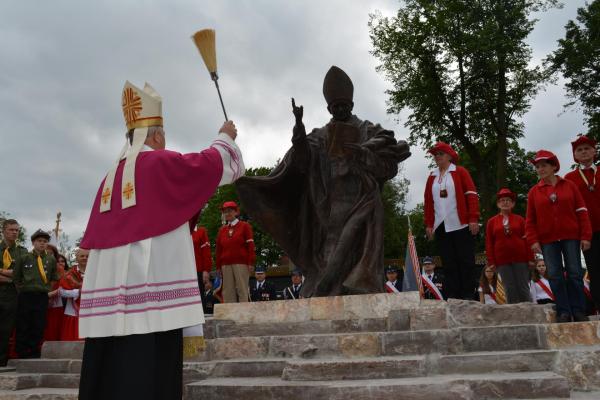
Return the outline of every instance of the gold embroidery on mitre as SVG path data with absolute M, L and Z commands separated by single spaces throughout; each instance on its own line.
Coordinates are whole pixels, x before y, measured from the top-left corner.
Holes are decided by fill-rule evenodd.
M 107 187 L 106 187 L 101 197 L 102 197 L 102 202 L 103 204 L 107 204 L 111 196 L 111 189 Z
M 124 89 L 122 97 L 122 105 L 124 117 L 126 121 L 127 125 L 129 125 L 136 121 L 140 114 L 142 110 L 142 101 L 140 97 L 133 89 L 128 87 Z
M 123 189 L 123 194 L 128 201 L 132 196 L 134 192 L 134 188 L 130 181 L 125 186 L 124 191 Z

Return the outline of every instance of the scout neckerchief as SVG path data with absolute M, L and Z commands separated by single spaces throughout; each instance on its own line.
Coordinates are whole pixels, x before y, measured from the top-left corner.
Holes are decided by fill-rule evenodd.
M 13 260 L 9 252 L 9 247 L 7 243 L 5 242 L 4 242 L 7 247 L 5 249 L 3 253 L 3 270 L 7 270 L 10 266 L 11 265 Z
M 595 190 L 596 182 L 596 173 L 597 169 L 596 165 L 592 164 L 590 168 L 592 169 L 593 173 L 593 182 L 591 185 L 582 170 L 584 166 L 579 166 L 581 167 L 577 169 L 582 179 L 587 186 L 589 191 L 592 192 Z
M 41 256 L 39 254 L 37 257 L 37 264 L 40 275 L 45 285 L 48 281 L 44 268 Z

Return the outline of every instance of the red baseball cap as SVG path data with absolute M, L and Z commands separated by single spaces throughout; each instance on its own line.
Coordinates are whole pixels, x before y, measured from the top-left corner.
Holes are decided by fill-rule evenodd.
M 596 148 L 597 143 L 595 140 L 584 135 L 580 135 L 576 140 L 571 142 L 573 154 L 573 157 L 576 163 L 577 162 L 579 161 L 575 158 L 575 150 L 581 145 L 586 144 L 594 148 Z
M 433 147 L 428 150 L 428 153 L 435 155 L 435 153 L 440 152 L 440 151 L 445 153 L 449 155 L 454 163 L 458 163 L 459 161 L 459 157 L 455 150 L 448 144 L 444 142 L 437 142 Z
M 546 150 L 539 150 L 535 155 L 534 159 L 528 161 L 534 165 L 535 165 L 540 161 L 545 161 L 555 166 L 555 172 L 557 172 L 560 168 L 560 164 L 558 159 L 556 155 L 550 151 Z
M 511 198 L 515 203 L 516 199 L 516 194 L 509 189 L 507 188 L 502 188 L 496 195 L 497 200 L 498 200 L 505 197 Z
M 224 202 L 221 208 L 221 210 L 224 210 L 229 208 L 237 210 L 239 210 L 238 205 L 233 201 L 226 201 L 228 202 Z

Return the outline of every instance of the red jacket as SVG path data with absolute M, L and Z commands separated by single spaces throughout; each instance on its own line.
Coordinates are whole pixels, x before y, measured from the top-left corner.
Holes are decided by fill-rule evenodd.
M 474 183 L 468 171 L 464 167 L 456 166 L 456 170 L 450 172 L 455 188 L 458 215 L 461 224 L 465 224 L 474 222 L 478 222 L 479 216 L 479 200 Z M 436 177 L 434 175 L 430 175 L 426 183 L 424 199 L 424 203 L 425 223 L 426 227 L 434 228 L 435 213 L 432 189 L 434 181 Z
M 192 233 L 192 238 L 194 250 L 196 266 L 196 272 L 210 272 L 212 268 L 212 264 L 210 244 L 206 228 L 202 227 L 198 227 L 197 230 Z
M 527 240 L 530 245 L 535 243 L 546 244 L 562 240 L 591 240 L 592 231 L 587 209 L 584 201 L 576 185 L 571 181 L 558 177 L 558 181 L 554 187 L 542 180 L 530 189 L 528 196 L 526 223 L 526 234 Z M 557 200 L 553 203 L 549 198 L 552 193 L 556 194 Z
M 220 228 L 217 236 L 216 245 L 216 266 L 219 271 L 223 265 L 239 264 L 254 265 L 255 261 L 255 248 L 252 229 L 249 223 L 242 221 L 238 221 L 238 223 L 232 226 L 228 224 Z
M 526 263 L 532 259 L 531 252 L 528 248 L 525 238 L 525 219 L 519 215 L 515 214 L 508 215 L 510 233 L 506 235 L 503 224 L 503 214 L 498 214 L 488 220 L 486 228 L 486 256 L 489 265 L 501 266 L 516 263 Z
M 588 186 L 582 178 L 578 170 L 572 171 L 565 175 L 565 179 L 569 180 L 575 183 L 579 189 L 580 192 L 588 209 L 588 213 L 592 227 L 592 231 L 595 232 L 600 231 L 600 168 L 597 168 L 596 173 L 596 186 L 594 191 L 589 190 Z M 594 180 L 594 175 L 593 170 L 590 168 L 582 171 L 585 175 L 589 183 L 592 184 Z

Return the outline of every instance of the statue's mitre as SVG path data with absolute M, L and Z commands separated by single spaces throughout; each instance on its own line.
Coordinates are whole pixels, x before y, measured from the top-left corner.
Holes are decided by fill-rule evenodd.
M 111 207 L 114 182 L 116 171 L 121 160 L 126 156 L 120 191 L 122 208 L 128 208 L 136 205 L 135 167 L 137 157 L 145 142 L 149 126 L 163 126 L 162 109 L 162 99 L 156 90 L 146 82 L 143 90 L 126 81 L 122 93 L 122 109 L 127 128 L 132 134 L 132 142 L 130 146 L 128 137 L 117 159 L 116 164 L 107 174 L 102 189 L 100 200 L 100 212 L 110 211 Z
M 153 87 L 146 82 L 143 91 L 126 80 L 122 94 L 122 109 L 125 121 L 128 129 L 132 129 L 153 126 L 163 126 L 162 109 L 162 99 Z
M 323 94 L 328 105 L 340 100 L 352 102 L 353 98 L 353 84 L 350 78 L 343 70 L 336 66 L 332 66 L 328 71 L 324 79 L 323 86 Z

